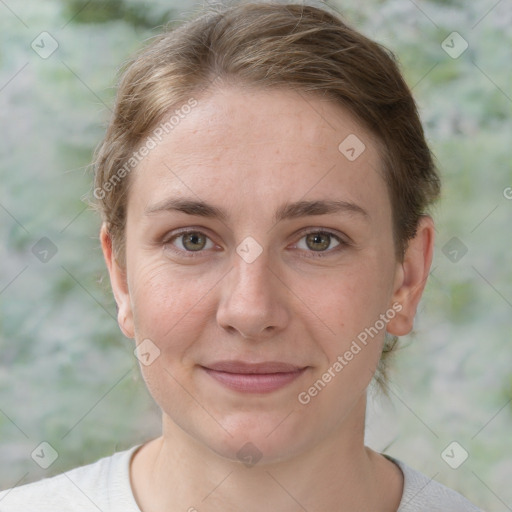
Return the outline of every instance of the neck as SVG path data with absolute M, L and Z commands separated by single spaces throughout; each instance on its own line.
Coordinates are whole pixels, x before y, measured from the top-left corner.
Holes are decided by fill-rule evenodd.
M 364 446 L 364 420 L 366 400 L 362 399 L 333 435 L 319 440 L 317 444 L 289 459 L 262 465 L 258 464 L 248 467 L 242 463 L 221 457 L 191 437 L 167 417 L 163 418 L 163 435 L 143 446 L 132 459 L 131 476 L 134 494 L 142 512 L 170 511 L 208 512 L 221 510 L 228 512 L 242 510 L 246 511 L 277 510 L 284 512 L 351 511 L 396 510 L 402 494 L 402 476 L 400 470 L 391 462 Z

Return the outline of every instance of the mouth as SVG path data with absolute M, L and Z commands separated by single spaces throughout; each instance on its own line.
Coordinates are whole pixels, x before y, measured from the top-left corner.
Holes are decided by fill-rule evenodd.
M 289 384 L 298 378 L 306 371 L 308 367 L 301 366 L 280 362 L 275 362 L 249 363 L 241 361 L 220 361 L 209 365 L 201 367 L 207 374 L 219 383 L 226 387 L 236 391 L 247 393 L 266 393 L 278 390 Z

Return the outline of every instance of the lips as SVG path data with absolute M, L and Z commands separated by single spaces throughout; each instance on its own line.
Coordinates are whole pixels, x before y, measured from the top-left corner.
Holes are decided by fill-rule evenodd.
M 250 393 L 266 393 L 280 389 L 289 384 L 303 374 L 308 368 L 288 363 L 276 362 L 250 363 L 241 361 L 220 361 L 201 367 L 206 373 L 216 381 L 226 387 L 239 392 Z
M 251 363 L 240 361 L 221 361 L 206 365 L 206 368 L 217 371 L 240 374 L 260 374 L 283 373 L 295 372 L 304 368 L 304 367 L 282 362 L 273 362 Z

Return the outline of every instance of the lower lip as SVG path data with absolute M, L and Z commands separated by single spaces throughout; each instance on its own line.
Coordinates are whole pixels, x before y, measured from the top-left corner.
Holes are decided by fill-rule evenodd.
M 302 375 L 307 368 L 292 372 L 264 374 L 237 374 L 213 370 L 208 368 L 202 367 L 209 375 L 222 384 L 227 387 L 234 390 L 247 393 L 268 393 L 284 387 Z

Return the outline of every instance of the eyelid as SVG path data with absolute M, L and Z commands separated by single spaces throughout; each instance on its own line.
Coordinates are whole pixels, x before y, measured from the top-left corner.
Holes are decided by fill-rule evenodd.
M 199 233 L 211 239 L 207 232 L 208 230 L 203 227 L 199 227 L 190 226 L 182 228 L 178 228 L 169 232 L 165 233 L 162 238 L 162 243 L 168 243 L 172 240 L 184 234 L 193 233 Z
M 328 234 L 336 238 L 341 243 L 350 244 L 351 242 L 350 238 L 346 235 L 330 228 L 315 227 L 313 228 L 307 228 L 300 232 L 301 237 L 310 234 L 317 233 L 324 234 Z

